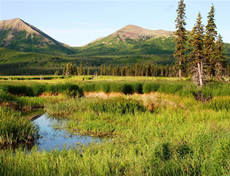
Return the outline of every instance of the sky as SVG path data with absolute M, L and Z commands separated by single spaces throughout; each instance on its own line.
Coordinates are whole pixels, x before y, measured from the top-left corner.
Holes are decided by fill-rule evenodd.
M 15 18 L 20 18 L 24 21 L 38 28 L 53 38 L 63 43 L 73 46 L 83 46 L 98 38 L 107 36 L 125 26 L 129 24 L 140 26 L 140 27 L 153 30 L 162 29 L 164 30 L 175 31 L 175 20 L 177 15 L 176 10 L 178 6 L 178 0 L 112 0 L 100 0 L 48 0 L 0 0 L 0 20 L 7 20 Z M 222 35 L 224 42 L 230 43 L 230 24 L 229 20 L 230 16 L 230 0 L 201 0 L 197 1 L 191 0 L 185 0 L 186 8 L 186 16 L 187 30 L 192 30 L 199 12 L 201 13 L 203 25 L 207 25 L 207 16 L 213 3 L 215 8 L 215 21 L 218 33 Z

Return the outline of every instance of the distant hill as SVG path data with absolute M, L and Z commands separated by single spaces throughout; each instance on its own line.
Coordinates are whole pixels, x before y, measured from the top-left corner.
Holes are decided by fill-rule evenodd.
M 145 29 L 134 25 L 128 25 L 116 31 L 108 36 L 97 39 L 87 45 L 80 47 L 69 47 L 69 46 L 59 42 L 46 34 L 37 28 L 29 24 L 18 18 L 10 20 L 0 21 L 0 75 L 14 75 L 45 74 L 53 74 L 57 70 L 61 72 L 65 64 L 71 62 L 79 66 L 82 61 L 84 67 L 90 67 L 93 73 L 93 69 L 100 69 L 100 65 L 104 64 L 108 67 L 110 64 L 123 66 L 127 64 L 133 65 L 139 62 L 146 64 L 149 62 L 153 64 L 166 65 L 174 64 L 175 62 L 173 55 L 175 48 L 174 36 L 172 31 L 154 30 Z M 230 60 L 230 44 L 226 43 L 225 46 L 225 51 L 228 61 Z
M 0 47 L 3 47 L 20 51 L 29 52 L 34 52 L 50 54 L 73 54 L 75 53 L 71 48 L 64 44 L 57 41 L 43 32 L 37 28 L 22 20 L 18 18 L 15 19 L 7 20 L 0 21 Z
M 100 70 L 100 65 L 104 64 L 109 67 L 110 64 L 123 66 L 127 64 L 133 65 L 139 62 L 143 64 L 147 64 L 148 63 L 164 65 L 174 63 L 174 58 L 171 56 L 166 56 L 164 57 L 156 55 L 137 56 L 139 55 L 133 56 L 78 56 L 56 55 L 42 54 L 38 53 L 28 52 L 23 52 L 0 47 L 0 75 L 41 75 L 54 74 L 54 72 L 58 70 L 61 75 L 64 67 L 67 63 L 71 62 L 79 67 L 81 62 L 83 63 L 83 67 L 87 70 L 89 66 L 92 75 L 96 70 Z
M 156 30 L 151 30 L 142 28 L 138 26 L 132 25 L 127 25 L 106 37 L 100 38 L 92 42 L 85 46 L 77 48 L 79 55 L 134 55 L 157 54 L 172 54 L 174 51 L 175 45 L 173 33 L 172 31 Z

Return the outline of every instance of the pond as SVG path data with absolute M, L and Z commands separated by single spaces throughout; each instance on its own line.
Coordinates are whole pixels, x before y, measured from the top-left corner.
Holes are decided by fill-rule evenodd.
M 62 148 L 66 148 L 77 147 L 80 145 L 86 145 L 92 142 L 101 142 L 104 140 L 102 139 L 89 136 L 83 136 L 75 134 L 72 134 L 62 129 L 62 130 L 55 128 L 58 124 L 62 124 L 67 122 L 67 120 L 62 118 L 49 117 L 48 114 L 43 114 L 45 115 L 37 116 L 35 117 L 33 122 L 39 125 L 41 138 L 37 140 L 35 144 L 38 148 L 38 150 L 42 150 L 44 149 L 49 151 L 52 149 L 56 149 L 61 150 Z
M 39 139 L 37 139 L 32 143 L 22 143 L 3 146 L 4 145 L 0 145 L 0 150 L 3 149 L 14 149 L 22 147 L 28 151 L 29 151 L 36 146 L 39 151 L 45 150 L 50 151 L 53 149 L 61 150 L 64 148 L 70 149 L 71 148 L 78 148 L 82 145 L 87 145 L 92 142 L 103 142 L 104 140 L 105 139 L 88 136 L 83 136 L 78 134 L 78 133 L 74 134 L 70 133 L 63 129 L 60 129 L 60 125 L 61 126 L 67 122 L 68 122 L 68 119 L 63 118 L 59 117 L 54 117 L 47 115 L 49 114 L 44 114 L 42 115 L 29 115 L 28 119 L 29 119 L 38 125 L 40 129 L 39 134 L 40 135 Z

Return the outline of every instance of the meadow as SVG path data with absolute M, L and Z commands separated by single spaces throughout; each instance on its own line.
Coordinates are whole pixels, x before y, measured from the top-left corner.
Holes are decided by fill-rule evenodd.
M 0 121 L 0 140 L 8 144 L 19 141 L 36 139 L 39 128 L 26 118 L 22 112 L 38 108 L 42 108 L 51 115 L 69 119 L 65 124 L 58 124 L 60 129 L 65 129 L 70 132 L 99 137 L 105 139 L 103 143 L 92 143 L 87 146 L 81 145 L 77 148 L 48 151 L 37 151 L 36 147 L 29 152 L 21 148 L 15 149 L 0 150 L 0 175 L 230 175 L 230 169 L 230 115 L 229 111 L 230 97 L 230 85 L 226 82 L 209 82 L 203 89 L 197 89 L 187 78 L 179 81 L 175 78 L 131 77 L 108 77 L 98 76 L 97 80 L 89 79 L 93 77 L 69 77 L 65 79 L 39 80 L 35 79 L 25 80 L 0 80 L 0 102 L 1 106 Z

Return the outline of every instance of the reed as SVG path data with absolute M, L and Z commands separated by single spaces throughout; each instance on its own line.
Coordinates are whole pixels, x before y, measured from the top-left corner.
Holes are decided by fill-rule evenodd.
M 35 125 L 26 119 L 22 117 L 20 113 L 15 112 L 15 111 L 8 108 L 4 108 L 0 106 L 0 143 L 1 145 L 14 144 L 12 143 L 16 144 L 23 141 L 24 142 L 31 142 L 37 138 L 38 138 L 39 127 L 36 125 Z
M 65 149 L 61 151 L 53 150 L 50 152 L 45 151 L 39 152 L 35 148 L 29 153 L 19 148 L 14 152 L 10 150 L 2 150 L 0 153 L 0 175 L 230 175 L 230 170 L 229 166 L 230 160 L 230 124 L 228 84 L 210 83 L 210 87 L 205 87 L 199 90 L 195 89 L 190 83 L 162 81 L 154 81 L 150 82 L 117 82 L 110 85 L 110 82 L 101 84 L 100 82 L 82 83 L 79 88 L 83 91 L 101 91 L 101 85 L 106 85 L 104 92 L 119 90 L 120 91 L 122 87 L 126 87 L 133 92 L 137 90 L 144 93 L 153 92 L 149 94 L 135 95 L 126 96 L 119 98 L 108 98 L 104 99 L 94 98 L 70 98 L 63 101 L 51 102 L 45 103 L 45 109 L 51 114 L 57 114 L 66 116 L 69 120 L 64 124 L 57 124 L 59 128 L 64 128 L 71 132 L 100 137 L 106 137 L 103 143 L 92 143 L 86 146 L 80 145 L 69 150 Z M 206 96 L 212 96 L 212 99 L 206 102 L 196 100 L 193 95 L 199 92 Z M 15 117 L 14 113 L 4 108 L 0 112 L 8 119 Z M 2 92 L 3 95 L 7 98 L 6 90 Z M 62 88 L 55 89 L 51 88 L 55 91 L 62 90 Z

